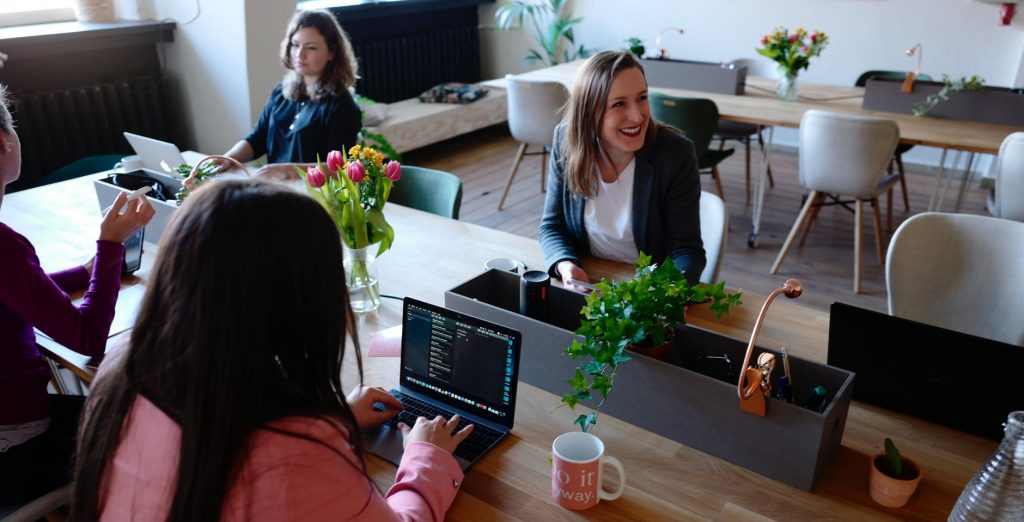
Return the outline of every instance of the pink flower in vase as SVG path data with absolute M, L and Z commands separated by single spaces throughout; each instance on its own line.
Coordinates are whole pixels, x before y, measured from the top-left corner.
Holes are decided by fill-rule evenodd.
M 763 35 L 760 40 L 761 45 L 767 45 L 770 39 L 768 35 L 766 34 L 767 35 Z
M 805 46 L 803 46 L 800 48 L 800 52 L 804 54 L 808 54 L 809 52 L 809 47 Z
M 401 166 L 399 162 L 392 160 L 387 164 L 386 169 L 386 175 L 388 179 L 394 182 L 399 180 L 401 177 Z
M 321 188 L 326 182 L 326 177 L 319 167 L 313 166 L 307 171 L 306 180 L 310 187 L 317 189 Z
M 795 43 L 798 39 L 799 41 L 799 36 L 796 34 L 791 34 L 788 39 L 789 44 L 790 43 Z
M 336 150 L 328 152 L 326 160 L 327 168 L 329 172 L 334 173 L 344 166 L 344 159 L 342 153 Z
M 360 160 L 354 160 L 349 162 L 346 168 L 346 172 L 348 176 L 352 181 L 357 183 L 362 181 L 365 177 L 365 170 Z

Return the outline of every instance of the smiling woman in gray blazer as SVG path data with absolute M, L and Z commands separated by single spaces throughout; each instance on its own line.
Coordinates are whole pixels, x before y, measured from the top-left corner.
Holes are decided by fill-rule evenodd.
M 607 51 L 594 56 L 581 68 L 568 104 L 565 118 L 555 131 L 545 206 L 539 234 L 548 271 L 552 276 L 586 282 L 590 281 L 580 262 L 580 255 L 592 255 L 633 263 L 641 250 L 658 263 L 670 258 L 692 283 L 696 283 L 707 261 L 700 236 L 699 197 L 701 192 L 694 145 L 676 130 L 652 120 L 647 99 L 647 86 L 642 67 L 630 53 Z

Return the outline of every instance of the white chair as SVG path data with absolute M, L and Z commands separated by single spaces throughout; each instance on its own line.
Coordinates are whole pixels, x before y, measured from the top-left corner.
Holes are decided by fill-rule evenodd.
M 554 129 L 561 120 L 562 110 L 569 97 L 568 90 L 560 82 L 539 82 L 520 79 L 511 75 L 505 75 L 508 83 L 507 94 L 508 122 L 511 134 L 520 144 L 497 210 L 501 210 L 510 190 L 520 163 L 524 155 L 541 155 L 541 192 L 545 191 L 547 159 L 547 155 L 552 145 Z M 541 146 L 539 151 L 527 153 L 529 145 Z
M 899 227 L 892 238 L 886 262 L 886 275 L 889 314 L 1024 347 L 1024 261 L 1024 223 L 991 217 L 965 214 L 923 213 L 911 217 Z
M 706 255 L 706 265 L 699 278 L 700 283 L 717 283 L 724 256 L 727 241 L 729 221 L 729 215 L 724 201 L 718 196 L 702 190 L 700 200 L 700 214 L 701 236 Z
M 831 113 L 818 110 L 808 110 L 802 118 L 799 131 L 799 182 L 811 191 L 770 270 L 772 274 L 776 274 L 798 230 L 806 224 L 802 245 L 821 206 L 838 203 L 847 208 L 847 203 L 832 195 L 853 197 L 855 205 L 854 267 L 853 284 L 854 292 L 859 294 L 861 286 L 860 264 L 861 250 L 861 226 L 864 201 L 870 201 L 873 207 L 876 247 L 879 263 L 884 260 L 878 196 L 891 189 L 898 180 L 898 176 L 885 174 L 899 140 L 898 124 L 890 120 Z M 835 203 L 825 203 L 826 197 L 832 197 Z M 888 203 L 891 220 L 891 191 Z
M 988 209 L 991 214 L 996 217 L 1018 221 L 1024 221 L 1024 132 L 1015 132 L 1006 137 L 1001 146 L 997 161 L 995 187 L 989 198 Z

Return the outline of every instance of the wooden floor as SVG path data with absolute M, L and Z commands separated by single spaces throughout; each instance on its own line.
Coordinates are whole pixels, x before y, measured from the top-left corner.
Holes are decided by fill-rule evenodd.
M 887 310 L 884 268 L 876 253 L 870 208 L 865 206 L 862 264 L 862 293 L 854 294 L 852 289 L 854 214 L 840 207 L 834 206 L 823 208 L 803 248 L 794 245 L 777 275 L 770 274 L 769 269 L 799 211 L 804 190 L 798 183 L 796 153 L 775 149 L 772 162 L 776 186 L 767 191 L 758 248 L 748 248 L 747 239 L 751 229 L 751 207 L 745 205 L 743 150 L 740 145 L 729 143 L 737 148 L 736 153 L 719 165 L 730 215 L 730 232 L 720 277 L 730 288 L 745 289 L 765 296 L 788 278 L 799 278 L 806 288 L 800 300 L 803 305 L 824 311 L 836 300 L 883 312 Z M 517 145 L 504 126 L 496 126 L 408 153 L 404 156 L 407 164 L 433 168 L 457 174 L 465 184 L 460 219 L 535 239 L 545 198 L 540 189 L 540 156 L 528 157 L 523 160 L 503 211 L 497 212 L 497 204 L 505 185 Z M 922 168 L 908 165 L 907 180 L 910 197 L 911 213 L 904 212 L 899 190 L 894 191 L 893 214 L 894 228 L 911 215 L 926 210 L 936 179 Z M 986 192 L 975 183 L 966 196 L 962 212 L 984 214 Z M 952 210 L 957 184 L 952 184 L 943 209 Z M 755 144 L 751 159 L 754 179 L 761 161 Z M 703 189 L 713 192 L 715 187 L 708 176 L 702 176 Z M 885 217 L 885 202 L 882 198 L 883 228 Z M 762 303 L 748 302 L 747 306 L 758 306 Z M 884 234 L 884 244 L 888 243 L 889 234 Z

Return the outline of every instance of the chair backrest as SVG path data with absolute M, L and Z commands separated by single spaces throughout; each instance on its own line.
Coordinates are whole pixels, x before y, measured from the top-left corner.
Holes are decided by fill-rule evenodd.
M 518 142 L 549 147 L 552 145 L 554 129 L 561 120 L 563 110 L 569 97 L 569 92 L 563 84 L 554 81 L 544 82 L 525 80 L 512 75 L 505 75 L 508 83 L 507 97 L 508 121 L 510 132 Z
M 42 186 L 67 180 L 112 169 L 114 165 L 121 161 L 122 155 L 117 155 L 109 154 L 84 157 L 63 166 L 50 173 L 36 182 L 36 186 Z
M 706 265 L 699 278 L 700 283 L 717 283 L 727 243 L 729 215 L 724 201 L 716 195 L 702 190 L 700 198 L 700 223 L 703 246 L 706 253 Z
M 40 519 L 49 519 L 49 515 L 53 514 L 70 501 L 72 485 L 68 484 L 50 492 L 28 503 L 18 506 L 0 506 L 0 519 L 4 522 L 34 522 Z
M 1024 321 L 1021 314 L 1024 307 L 1024 223 L 984 216 L 962 214 L 925 213 L 912 216 L 898 228 L 891 241 L 886 262 L 886 280 L 888 291 L 888 311 L 893 315 L 1012 344 L 1024 346 Z
M 870 70 L 861 74 L 857 79 L 854 86 L 860 87 L 864 87 L 869 79 L 873 77 L 878 77 L 892 79 L 901 79 L 905 78 L 907 71 L 877 70 Z M 919 73 L 916 78 L 917 80 L 926 81 L 932 81 L 932 77 L 930 75 L 923 73 Z
M 1019 221 L 1024 221 L 1024 132 L 1016 132 L 1009 135 L 1002 143 L 997 160 L 996 177 L 994 197 L 994 216 Z
M 680 129 L 694 144 L 700 165 L 705 164 L 704 157 L 711 142 L 718 124 L 719 112 L 715 103 L 710 99 L 676 97 L 657 92 L 652 90 L 649 94 L 649 101 L 652 117 L 661 122 Z
M 402 166 L 402 178 L 393 185 L 388 201 L 445 217 L 458 219 L 461 204 L 462 192 L 462 182 L 460 178 L 452 174 L 437 170 L 412 166 Z
M 817 110 L 808 110 L 802 118 L 799 130 L 799 176 L 801 185 L 812 190 L 861 198 L 874 198 L 879 183 L 892 157 L 899 140 L 899 129 L 895 121 L 833 113 Z

